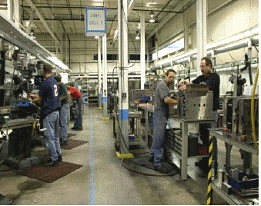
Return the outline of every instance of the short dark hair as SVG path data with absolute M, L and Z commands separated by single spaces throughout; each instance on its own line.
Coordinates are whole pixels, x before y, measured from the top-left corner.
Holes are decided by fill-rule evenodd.
M 61 82 L 61 75 L 57 75 L 53 78 L 58 82 Z
M 166 72 L 166 76 L 168 76 L 170 72 L 174 72 L 176 74 L 175 70 L 171 69 L 168 69 Z
M 43 69 L 44 72 L 49 74 L 52 73 L 52 69 L 51 65 L 47 64 L 44 64 Z
M 202 58 L 201 59 L 201 60 L 205 60 L 206 62 L 206 66 L 210 65 L 211 69 L 212 67 L 212 60 L 208 57 L 204 57 Z

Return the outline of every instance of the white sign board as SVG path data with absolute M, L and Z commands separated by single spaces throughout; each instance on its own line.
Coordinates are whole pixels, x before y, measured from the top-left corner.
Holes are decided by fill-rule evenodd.
M 107 28 L 106 21 L 106 8 L 92 8 L 86 7 L 85 11 L 85 30 L 86 36 L 104 36 L 106 33 Z

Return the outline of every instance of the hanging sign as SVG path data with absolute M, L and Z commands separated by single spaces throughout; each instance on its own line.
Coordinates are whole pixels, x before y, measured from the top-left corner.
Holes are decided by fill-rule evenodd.
M 106 8 L 94 8 L 86 7 L 85 12 L 85 32 L 86 36 L 104 36 L 106 33 L 107 28 L 106 21 Z

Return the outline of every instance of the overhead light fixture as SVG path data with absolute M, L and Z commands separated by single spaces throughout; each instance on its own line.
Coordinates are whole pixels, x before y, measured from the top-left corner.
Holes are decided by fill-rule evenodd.
M 61 61 L 56 57 L 54 56 L 52 57 L 47 57 L 48 61 L 49 60 L 54 64 L 64 70 L 69 70 L 69 68 Z
M 95 36 L 95 39 L 99 39 L 99 36 Z
M 136 31 L 136 35 L 135 39 L 138 40 L 140 40 L 140 35 L 138 31 Z
M 152 3 L 147 3 L 146 6 L 149 7 L 151 5 L 157 5 L 157 3 L 155 2 L 150 2 Z
M 154 16 L 154 12 L 152 10 L 150 13 L 150 18 L 149 22 L 152 23 L 156 22 L 155 21 Z

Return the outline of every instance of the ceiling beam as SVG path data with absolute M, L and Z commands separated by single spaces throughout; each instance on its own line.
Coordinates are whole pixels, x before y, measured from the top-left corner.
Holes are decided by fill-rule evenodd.
M 78 19 L 77 17 L 69 18 L 65 17 L 67 18 L 61 17 L 58 17 L 54 18 L 47 18 L 43 20 L 48 21 L 54 21 L 52 20 L 59 21 L 61 20 L 66 21 L 84 21 L 84 19 L 80 17 Z M 137 20 L 128 20 L 128 23 L 138 23 L 141 21 Z M 111 19 L 106 19 L 106 21 L 111 22 L 118 21 L 113 18 Z M 34 18 L 34 21 L 41 21 L 41 19 L 37 18 L 38 19 Z M 24 17 L 23 20 L 29 20 L 29 17 Z M 149 23 L 149 21 L 145 22 L 148 23 Z
M 36 7 L 31 0 L 26 0 L 28 4 L 29 4 L 33 11 L 35 11 L 36 14 L 43 24 L 46 29 L 50 34 L 57 44 L 57 45 L 61 46 L 60 42 L 59 41 L 55 35 L 49 27 L 42 15 L 41 15 L 39 11 Z

